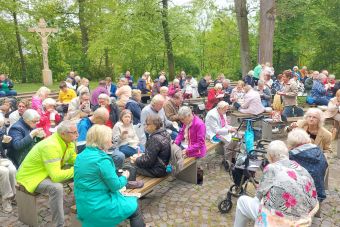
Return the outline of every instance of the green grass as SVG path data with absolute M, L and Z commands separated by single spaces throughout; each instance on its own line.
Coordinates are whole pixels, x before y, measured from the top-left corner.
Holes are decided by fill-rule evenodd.
M 14 86 L 14 90 L 16 90 L 18 94 L 26 92 L 34 92 L 38 90 L 44 84 L 40 83 L 15 83 Z M 54 82 L 52 86 L 47 86 L 53 91 L 57 91 L 59 90 L 58 85 L 59 87 L 59 82 Z M 98 81 L 91 81 L 90 84 L 90 89 L 92 90 L 97 87 L 98 83 Z

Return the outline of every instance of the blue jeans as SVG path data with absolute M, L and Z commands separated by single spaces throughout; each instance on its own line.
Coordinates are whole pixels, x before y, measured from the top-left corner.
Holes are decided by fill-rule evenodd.
M 6 92 L 4 91 L 0 91 L 0 97 L 10 96 L 14 96 L 18 94 L 17 93 L 15 90 L 10 90 Z
M 304 114 L 303 110 L 300 108 L 296 106 L 285 106 L 283 111 L 282 116 L 284 116 L 286 118 L 290 117 L 294 117 L 303 116 Z
M 261 99 L 261 102 L 264 107 L 269 107 L 270 105 L 269 101 L 264 99 Z
M 123 145 L 118 148 L 121 153 L 122 153 L 127 157 L 129 157 L 137 153 L 138 152 L 138 148 L 134 148 L 128 145 Z M 144 153 L 145 149 L 144 146 L 140 145 L 138 146 L 141 152 Z
M 329 99 L 325 97 L 317 97 L 319 98 L 314 97 L 314 102 L 316 105 L 320 105 L 327 106 L 329 101 Z
M 111 156 L 115 165 L 115 166 L 117 170 L 122 168 L 125 160 L 125 156 L 124 153 L 121 152 L 117 149 L 109 149 L 110 152 L 112 152 Z

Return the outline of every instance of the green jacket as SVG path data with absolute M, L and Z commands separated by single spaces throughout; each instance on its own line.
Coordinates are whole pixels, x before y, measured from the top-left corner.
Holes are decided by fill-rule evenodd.
M 257 79 L 259 79 L 259 77 L 262 71 L 262 67 L 261 64 L 258 64 L 254 69 L 254 73 L 253 77 Z
M 66 144 L 57 132 L 45 139 L 40 142 L 33 147 L 25 158 L 20 167 L 18 171 L 16 176 L 17 182 L 25 187 L 27 191 L 33 193 L 41 182 L 48 177 L 54 182 L 62 182 L 67 180 L 73 178 L 74 171 L 73 167 L 63 170 L 62 167 L 67 163 L 73 165 L 76 158 L 75 145 L 73 142 Z
M 117 225 L 132 215 L 137 209 L 137 197 L 125 197 L 118 191 L 127 184 L 127 179 L 123 176 L 117 177 L 116 170 L 112 158 L 103 151 L 94 147 L 87 147 L 76 157 L 74 179 L 74 191 L 77 209 L 78 218 L 82 223 L 82 227 L 112 227 Z

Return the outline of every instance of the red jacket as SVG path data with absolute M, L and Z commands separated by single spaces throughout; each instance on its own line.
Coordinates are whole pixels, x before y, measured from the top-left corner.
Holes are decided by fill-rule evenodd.
M 43 128 L 44 131 L 46 135 L 46 137 L 50 136 L 52 134 L 49 130 L 51 127 L 50 116 L 50 112 L 46 111 L 42 111 L 41 113 L 40 111 L 40 120 L 37 124 L 36 127 L 39 128 Z M 57 113 L 55 115 L 55 125 L 57 125 L 61 120 L 61 116 Z
M 221 99 L 217 99 L 216 96 L 220 95 L 218 94 L 223 94 L 223 91 L 218 91 L 213 88 L 211 88 L 208 92 L 208 96 L 206 106 L 205 106 L 208 111 L 212 109 L 217 105 L 220 100 Z

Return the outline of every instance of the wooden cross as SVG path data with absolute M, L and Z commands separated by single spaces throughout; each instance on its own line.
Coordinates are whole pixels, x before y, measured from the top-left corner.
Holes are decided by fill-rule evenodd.
M 52 73 L 49 68 L 48 61 L 48 45 L 47 38 L 53 33 L 59 32 L 57 28 L 47 28 L 47 25 L 44 19 L 42 18 L 41 17 L 38 23 L 38 28 L 29 28 L 28 31 L 37 33 L 41 38 L 42 45 L 43 63 L 43 80 L 45 85 L 51 85 L 52 83 Z

